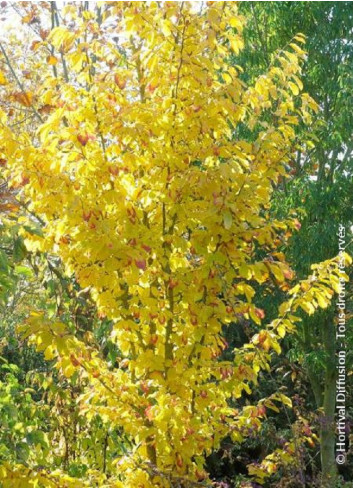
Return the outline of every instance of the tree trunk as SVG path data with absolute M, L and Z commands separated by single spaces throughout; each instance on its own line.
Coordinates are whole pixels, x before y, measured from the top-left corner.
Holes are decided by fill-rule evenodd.
M 336 347 L 336 336 L 335 327 L 331 315 L 328 315 L 322 323 L 322 336 L 323 344 L 327 358 L 324 380 L 323 404 L 324 418 L 322 422 L 320 434 L 321 456 L 321 464 L 323 479 L 323 486 L 330 487 L 334 487 L 333 482 L 337 475 L 337 469 L 335 457 L 335 444 L 336 440 L 335 427 L 336 388 L 336 359 L 335 355 Z
M 323 397 L 324 391 L 322 383 L 322 377 L 318 374 L 316 366 L 309 363 L 307 367 L 307 373 L 310 384 L 314 395 L 316 406 L 319 410 L 323 405 Z M 308 354 L 312 352 L 314 348 L 313 343 L 313 337 L 312 333 L 313 325 L 311 322 L 305 321 L 303 323 L 303 345 L 305 353 Z M 319 322 L 319 329 L 320 327 L 320 320 Z M 325 325 L 321 325 L 322 327 Z

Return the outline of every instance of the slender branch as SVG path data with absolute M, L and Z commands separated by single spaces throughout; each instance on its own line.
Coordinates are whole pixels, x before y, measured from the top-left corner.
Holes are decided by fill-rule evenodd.
M 60 50 L 60 55 L 64 73 L 64 78 L 66 82 L 69 82 L 69 76 L 66 61 L 63 54 L 62 50 Z M 53 2 L 51 2 L 51 8 L 52 8 L 57 27 L 59 27 L 60 23 L 59 18 L 57 6 L 55 1 Z
M 54 2 L 51 2 L 51 22 L 52 30 L 55 26 L 55 17 Z M 55 64 L 53 66 L 53 73 L 56 79 L 58 77 L 58 73 Z M 54 46 L 52 46 L 51 49 L 51 53 L 54 57 Z
M 0 49 L 13 76 L 22 93 L 23 93 L 26 98 L 28 101 L 28 97 L 23 85 L 12 66 L 12 65 L 8 56 L 1 42 L 0 45 Z M 31 108 L 33 112 L 40 122 L 43 123 L 44 121 L 38 112 L 33 105 L 34 104 L 31 104 Z

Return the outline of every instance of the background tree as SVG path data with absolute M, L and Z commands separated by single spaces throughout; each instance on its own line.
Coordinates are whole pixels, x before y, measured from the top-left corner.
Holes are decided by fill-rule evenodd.
M 306 49 L 307 53 L 302 80 L 304 88 L 316 101 L 319 107 L 315 122 L 311 129 L 314 133 L 315 145 L 298 152 L 289 165 L 291 179 L 280 184 L 277 191 L 277 202 L 274 207 L 275 215 L 284 216 L 291 209 L 296 208 L 300 210 L 301 229 L 292 239 L 286 253 L 299 277 L 307 275 L 311 262 L 323 260 L 335 254 L 338 248 L 338 223 L 345 225 L 347 249 L 351 249 L 352 237 L 351 231 L 352 221 L 352 114 L 349 108 L 352 100 L 352 40 L 353 18 L 350 2 L 317 2 L 304 5 L 300 2 L 241 2 L 241 11 L 247 15 L 248 22 L 245 34 L 245 48 L 241 55 L 249 68 L 247 72 L 251 79 L 268 65 L 277 49 L 289 42 L 292 36 L 300 30 L 307 36 Z M 335 426 L 334 422 L 336 383 L 336 334 L 337 308 L 332 307 L 312 318 L 304 318 L 292 350 L 307 372 L 317 408 L 323 408 L 320 444 L 321 448 L 321 463 L 324 481 L 331 485 L 330 478 L 336 474 L 335 451 Z M 347 332 L 348 354 L 351 350 L 351 335 Z M 348 301 L 347 306 L 347 319 L 352 306 Z M 302 132 L 303 128 L 299 126 L 298 131 Z

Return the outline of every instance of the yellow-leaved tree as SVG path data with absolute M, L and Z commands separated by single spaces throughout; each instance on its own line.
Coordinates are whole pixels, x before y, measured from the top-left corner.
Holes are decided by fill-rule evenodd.
M 290 400 L 278 392 L 257 406 L 237 407 L 236 399 L 256 385 L 260 370 L 269 368 L 271 355 L 280 351 L 279 340 L 296 326 L 295 310 L 301 308 L 311 315 L 318 306 L 325 307 L 338 287 L 339 271 L 337 259 L 318 265 L 309 278 L 288 291 L 288 301 L 280 307 L 278 318 L 261 327 L 265 314 L 254 302 L 256 284 L 274 283 L 284 288 L 294 275 L 281 253 L 273 254 L 298 224 L 293 218 L 284 223 L 269 218 L 270 196 L 298 144 L 295 138 L 295 125 L 310 122 L 315 103 L 302 90 L 300 71 L 303 37 L 299 34 L 285 50 L 278 53 L 269 69 L 251 86 L 245 85 L 244 67 L 236 66 L 236 56 L 242 48 L 243 18 L 238 14 L 236 2 L 101 2 L 89 11 L 85 1 L 67 5 L 60 13 L 52 7 L 52 28 L 35 41 L 27 61 L 37 76 L 22 79 L 11 59 L 10 46 L 2 45 L 4 76 L 9 82 L 0 89 L 14 102 L 11 114 L 1 111 L 1 155 L 12 183 L 31 213 L 31 224 L 23 229 L 29 251 L 57 254 L 80 286 L 89 289 L 100 314 L 113 321 L 112 337 L 120 350 L 120 365 L 110 366 L 91 342 L 79 339 L 69 325 L 34 311 L 21 330 L 68 378 L 78 371 L 89 382 L 80 400 L 82 411 L 91 417 L 98 413 L 106 423 L 122 429 L 132 444 L 128 454 L 117 459 L 115 472 L 99 483 L 114 487 L 158 487 L 206 484 L 205 459 L 227 435 L 239 442 L 252 431 L 259 429 L 266 405 L 276 400 L 290 405 Z M 222 335 L 225 327 L 235 328 L 243 317 L 258 325 L 258 332 L 250 343 L 232 353 L 231 361 L 221 357 L 227 345 Z M 12 483 L 36 477 L 40 484 L 55 484 L 25 468 L 2 466 L 3 477 Z M 31 120 L 21 123 L 24 107 Z M 36 15 L 50 15 L 45 6 Z M 63 476 L 62 484 L 75 484 Z M 34 223 L 42 229 L 33 233 Z M 33 17 L 24 21 L 33 25 Z

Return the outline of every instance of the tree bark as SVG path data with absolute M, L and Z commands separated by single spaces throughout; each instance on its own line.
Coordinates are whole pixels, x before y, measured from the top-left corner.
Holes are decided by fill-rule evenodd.
M 320 434 L 321 456 L 321 464 L 323 480 L 323 486 L 329 487 L 333 487 L 333 482 L 337 475 L 337 467 L 335 457 L 335 443 L 336 439 L 335 428 L 336 387 L 336 336 L 335 327 L 332 318 L 330 314 L 322 323 L 322 336 L 323 344 L 327 358 L 324 380 L 323 406 L 324 418 L 322 422 Z

